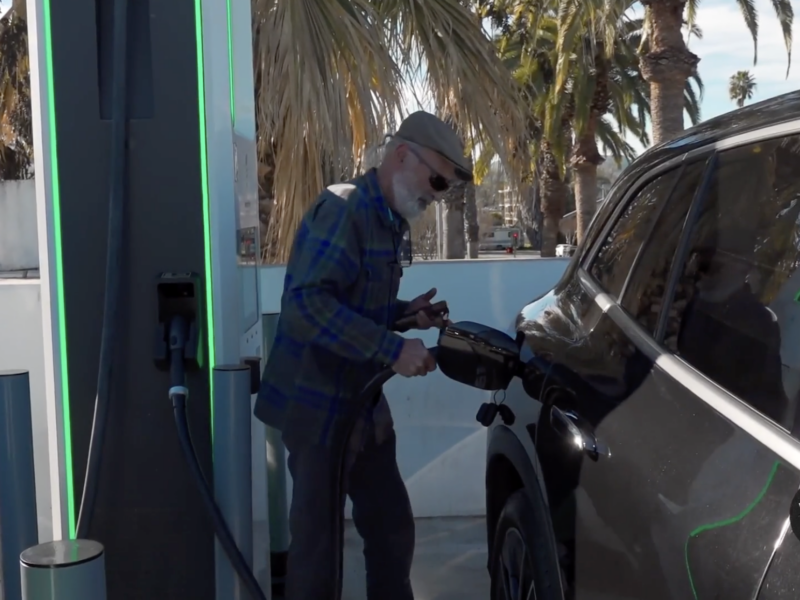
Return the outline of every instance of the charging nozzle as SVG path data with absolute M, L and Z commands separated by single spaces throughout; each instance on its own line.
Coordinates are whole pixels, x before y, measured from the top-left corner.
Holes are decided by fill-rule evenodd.
M 168 342 L 170 352 L 182 352 L 185 350 L 187 341 L 187 325 L 186 318 L 181 315 L 176 315 L 171 319 L 169 331 Z
M 154 361 L 158 369 L 175 373 L 176 363 L 181 363 L 182 368 L 189 371 L 199 370 L 202 365 L 200 339 L 201 335 L 200 328 L 202 309 L 202 287 L 199 274 L 190 273 L 161 273 L 156 281 L 157 307 L 157 321 L 155 331 Z

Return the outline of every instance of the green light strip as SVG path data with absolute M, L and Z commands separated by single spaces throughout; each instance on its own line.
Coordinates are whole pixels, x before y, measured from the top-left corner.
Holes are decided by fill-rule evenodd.
M 230 97 L 231 119 L 232 126 L 234 126 L 236 121 L 235 117 L 236 113 L 235 105 L 234 70 L 234 60 L 232 42 L 233 38 L 232 33 L 232 11 L 231 0 L 226 0 L 227 22 L 227 33 L 228 49 L 229 67 L 230 89 Z
M 57 133 L 55 109 L 51 15 L 50 0 L 43 0 L 44 22 L 45 65 L 46 69 L 51 171 L 51 195 L 53 215 L 54 245 L 57 310 L 60 362 L 60 370 L 64 455 L 68 520 L 68 534 L 70 539 L 75 539 L 76 521 L 72 452 L 71 419 L 68 368 L 62 246 L 61 225 L 61 210 L 57 145 Z
M 773 466 L 767 481 L 765 485 L 754 501 L 737 516 L 718 522 L 706 525 L 702 525 L 691 532 L 685 544 L 685 560 L 688 576 L 694 599 L 698 600 L 698 596 L 691 571 L 689 560 L 689 543 L 693 537 L 695 537 L 701 533 L 733 524 L 740 521 L 753 511 L 758 504 L 762 501 L 773 481 L 779 467 L 780 463 L 776 461 Z
M 195 0 L 197 72 L 199 130 L 201 181 L 203 204 L 204 249 L 206 306 L 208 353 L 208 367 L 212 444 L 214 436 L 213 424 L 214 404 L 213 371 L 215 364 L 215 339 L 214 332 L 212 262 L 211 249 L 210 200 L 208 177 L 208 169 L 205 92 L 203 34 L 202 0 Z

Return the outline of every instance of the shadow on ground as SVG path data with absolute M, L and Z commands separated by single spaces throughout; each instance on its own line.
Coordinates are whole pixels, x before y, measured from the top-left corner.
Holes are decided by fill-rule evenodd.
M 440 519 L 416 519 L 416 549 L 412 574 L 412 582 L 416 600 L 489 600 L 489 579 L 486 567 L 487 561 L 485 518 L 444 518 Z M 365 600 L 365 577 L 361 538 L 348 520 L 345 538 L 344 590 L 342 600 Z

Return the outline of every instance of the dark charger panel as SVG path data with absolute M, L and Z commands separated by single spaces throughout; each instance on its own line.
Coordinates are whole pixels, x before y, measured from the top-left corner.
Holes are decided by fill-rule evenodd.
M 152 51 L 150 0 L 128 0 L 128 64 L 127 109 L 129 118 L 133 120 L 153 118 L 155 109 Z M 110 120 L 112 111 L 114 26 L 114 0 L 95 0 L 95 5 L 97 52 L 97 70 L 100 116 L 104 120 Z
M 161 272 L 205 272 L 204 250 L 194 0 L 129 0 L 129 152 L 123 301 L 121 305 L 111 407 L 100 476 L 100 487 L 89 536 L 105 545 L 109 600 L 177 599 L 212 600 L 214 596 L 214 535 L 181 453 L 168 397 L 169 375 L 155 368 L 153 357 L 154 326 L 158 316 L 158 301 L 153 282 Z M 112 0 L 50 0 L 62 227 L 69 390 L 76 510 L 82 491 L 96 391 L 104 289 L 109 184 L 112 21 Z M 208 365 L 188 374 L 190 426 L 204 473 L 212 473 Z M 198 351 L 208 357 L 205 336 Z

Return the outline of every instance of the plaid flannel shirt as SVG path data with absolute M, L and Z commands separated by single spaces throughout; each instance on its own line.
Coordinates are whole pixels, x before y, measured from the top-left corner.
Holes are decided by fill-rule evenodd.
M 375 170 L 344 184 L 336 184 L 323 191 L 301 222 L 287 265 L 281 307 L 274 344 L 270 350 L 254 412 L 255 416 L 267 424 L 282 431 L 284 440 L 290 450 L 294 444 L 330 444 L 336 432 L 355 415 L 357 397 L 367 382 L 383 368 L 397 360 L 404 338 L 391 330 L 392 325 L 406 310 L 408 303 L 396 300 L 402 269 L 399 258 L 404 234 L 408 232 L 408 223 L 390 209 L 380 191 Z M 383 395 L 376 406 L 361 414 L 351 447 L 360 447 L 368 432 L 375 431 L 378 436 L 391 425 L 391 417 Z

